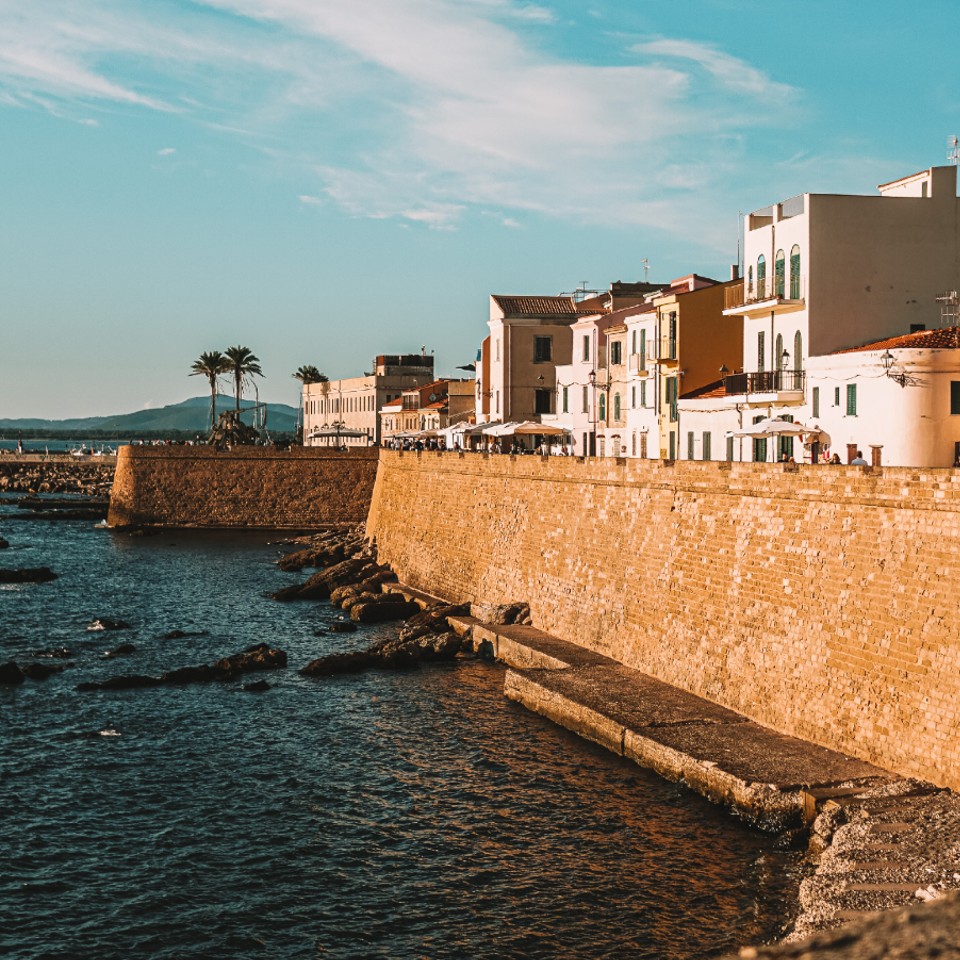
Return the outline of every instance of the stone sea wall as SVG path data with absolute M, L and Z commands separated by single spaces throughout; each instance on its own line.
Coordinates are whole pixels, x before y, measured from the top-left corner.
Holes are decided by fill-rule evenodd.
M 602 653 L 786 733 L 831 747 L 897 772 L 960 789 L 960 603 L 960 471 L 653 461 L 493 456 L 383 451 L 367 528 L 382 561 L 391 565 L 404 583 L 455 602 L 529 602 L 534 626 Z
M 127 447 L 120 447 L 108 518 L 110 526 L 146 525 L 219 527 L 310 528 L 333 524 L 362 523 L 367 514 L 377 468 L 376 450 L 341 451 L 295 448 L 283 452 L 270 448 L 238 447 L 225 452 L 199 446 Z

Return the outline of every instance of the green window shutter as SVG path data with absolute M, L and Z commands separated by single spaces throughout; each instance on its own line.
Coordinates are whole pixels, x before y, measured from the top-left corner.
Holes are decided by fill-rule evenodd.
M 795 245 L 791 250 L 790 263 L 790 299 L 795 300 L 800 300 L 800 252 L 799 247 Z
M 644 329 L 640 331 L 640 352 L 639 350 L 640 359 L 639 363 L 640 369 L 646 369 L 646 330 Z
M 813 387 L 812 392 L 812 416 L 817 419 L 820 415 L 820 387 Z
M 711 443 L 711 432 L 704 431 L 702 438 L 702 459 L 709 462 L 712 458 Z
M 846 412 L 848 416 L 857 416 L 857 397 L 856 384 L 848 384 L 846 390 Z
M 691 461 L 695 459 L 695 435 L 693 431 L 688 431 L 687 455 L 687 459 Z

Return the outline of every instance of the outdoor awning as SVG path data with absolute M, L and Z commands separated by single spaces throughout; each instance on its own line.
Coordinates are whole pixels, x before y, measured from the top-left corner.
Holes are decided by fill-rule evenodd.
M 741 430 L 728 432 L 726 436 L 760 438 L 771 436 L 800 436 L 812 433 L 815 429 L 799 423 L 773 418 L 766 418 Z
M 561 436 L 571 432 L 569 429 L 550 424 L 546 424 L 532 421 L 526 421 L 516 425 L 513 431 L 514 434 L 519 435 Z
M 369 437 L 367 433 L 363 431 L 353 430 L 344 428 L 340 429 L 326 427 L 322 428 L 316 428 L 309 433 L 307 439 L 334 438 L 364 438 Z

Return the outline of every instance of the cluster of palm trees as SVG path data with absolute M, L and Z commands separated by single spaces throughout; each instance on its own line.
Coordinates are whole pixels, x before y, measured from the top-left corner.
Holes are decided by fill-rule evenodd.
M 244 384 L 252 383 L 252 376 L 263 376 L 259 359 L 247 346 L 237 346 L 227 348 L 224 352 L 217 351 L 205 352 L 192 364 L 190 375 L 201 375 L 207 377 L 211 392 L 211 428 L 216 424 L 216 402 L 220 375 L 229 375 L 233 378 L 236 401 L 236 409 L 239 414 Z
M 264 377 L 259 359 L 247 346 L 228 347 L 224 352 L 216 351 L 204 352 L 192 363 L 190 375 L 201 375 L 207 378 L 211 392 L 211 409 L 210 420 L 212 429 L 216 422 L 216 403 L 220 375 L 229 375 L 233 381 L 237 413 L 240 411 L 244 384 L 252 383 L 253 376 Z M 328 378 L 315 365 L 302 365 L 292 376 L 304 385 L 328 382 Z

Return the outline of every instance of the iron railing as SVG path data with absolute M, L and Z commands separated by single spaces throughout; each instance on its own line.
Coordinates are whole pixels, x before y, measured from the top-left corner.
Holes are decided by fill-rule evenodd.
M 790 370 L 746 372 L 729 375 L 724 378 L 725 395 L 741 395 L 761 393 L 804 392 L 806 371 Z

